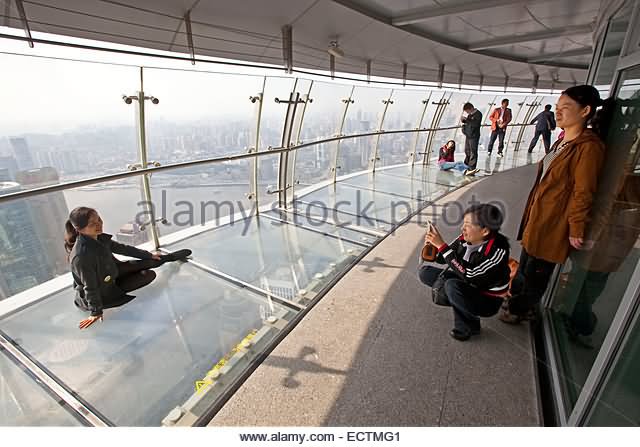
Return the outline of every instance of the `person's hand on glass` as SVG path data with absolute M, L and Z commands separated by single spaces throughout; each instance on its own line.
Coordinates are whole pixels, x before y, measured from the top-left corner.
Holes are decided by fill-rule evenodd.
M 152 255 L 152 259 L 157 261 L 161 261 L 161 253 L 157 252 L 153 252 Z
M 570 243 L 572 247 L 578 250 L 590 250 L 594 247 L 595 241 L 591 240 L 585 240 L 582 238 L 577 238 L 569 237 Z
M 439 249 L 445 242 L 439 232 L 435 226 L 431 224 L 427 233 L 425 237 L 425 242 L 431 244 Z
M 91 316 L 87 318 L 82 320 L 79 324 L 79 329 L 86 329 L 98 320 L 103 321 L 103 314 L 96 316 Z

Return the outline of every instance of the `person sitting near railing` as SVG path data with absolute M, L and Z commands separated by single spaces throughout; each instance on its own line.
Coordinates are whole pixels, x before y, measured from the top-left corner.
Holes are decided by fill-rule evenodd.
M 480 317 L 489 317 L 497 314 L 509 290 L 511 270 L 509 266 L 510 245 L 507 238 L 499 232 L 504 219 L 501 211 L 495 206 L 488 204 L 478 204 L 465 210 L 461 235 L 450 244 L 446 244 L 435 226 L 431 224 L 424 243 L 433 245 L 437 250 L 436 263 L 449 265 L 446 270 L 430 265 L 421 265 L 419 272 L 419 280 L 430 287 L 438 287 L 435 282 L 440 279 L 445 296 L 438 304 L 453 306 L 454 318 L 454 328 L 449 332 L 450 336 L 460 341 L 464 341 L 480 332 Z
M 126 294 L 147 285 L 155 279 L 156 275 L 151 269 L 159 266 L 166 262 L 182 260 L 191 255 L 191 250 L 186 249 L 163 255 L 153 253 L 113 241 L 110 234 L 103 233 L 103 221 L 96 210 L 88 207 L 76 207 L 70 214 L 65 226 L 65 248 L 67 252 L 76 291 L 75 304 L 78 308 L 90 312 L 90 316 L 79 323 L 79 329 L 85 329 L 98 320 L 103 320 L 103 310 L 124 305 L 136 297 Z M 114 257 L 113 253 L 140 259 L 133 261 L 120 261 Z
M 456 145 L 454 140 L 449 140 L 445 145 L 440 148 L 439 153 L 438 165 L 439 165 L 441 170 L 447 171 L 448 170 L 455 169 L 460 171 L 464 171 L 468 169 L 468 167 L 465 163 L 461 162 L 455 162 L 454 154 Z

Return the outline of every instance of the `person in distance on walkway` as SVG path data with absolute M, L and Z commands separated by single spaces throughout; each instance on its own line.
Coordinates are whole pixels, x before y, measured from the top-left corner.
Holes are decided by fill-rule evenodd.
M 490 138 L 487 153 L 491 155 L 496 138 L 499 138 L 498 151 L 498 156 L 503 157 L 504 142 L 507 125 L 512 121 L 512 111 L 508 106 L 510 101 L 506 98 L 502 100 L 500 108 L 495 108 L 490 117 L 492 132 Z
M 480 170 L 477 169 L 478 147 L 480 136 L 480 129 L 482 122 L 482 113 L 474 107 L 474 105 L 470 103 L 465 103 L 463 107 L 463 115 L 461 119 L 463 124 L 462 131 L 466 138 L 465 143 L 465 158 L 464 162 L 469 168 L 463 173 L 466 175 L 473 176 Z
M 425 242 L 437 248 L 438 252 L 436 263 L 448 265 L 447 271 L 431 265 L 422 265 L 419 271 L 419 280 L 431 288 L 442 274 L 447 303 L 452 306 L 454 315 L 454 327 L 450 332 L 450 336 L 460 341 L 468 340 L 471 336 L 479 334 L 481 326 L 479 317 L 489 317 L 497 314 L 509 289 L 510 277 L 509 257 L 510 249 L 508 239 L 499 232 L 504 219 L 502 213 L 496 206 L 488 204 L 478 204 L 465 210 L 461 236 L 449 244 L 445 243 L 436 227 L 431 225 L 425 237 Z
M 127 293 L 147 285 L 157 277 L 152 270 L 166 262 L 182 260 L 191 255 L 191 250 L 180 250 L 170 254 L 162 255 L 153 253 L 113 241 L 112 236 L 103 232 L 103 221 L 96 210 L 88 207 L 76 207 L 70 214 L 65 226 L 65 247 L 67 251 L 76 293 L 75 305 L 82 310 L 90 312 L 90 316 L 80 322 L 79 329 L 85 329 L 96 321 L 103 319 L 103 310 L 121 306 L 136 298 Z M 119 254 L 139 259 L 140 260 L 122 262 L 114 257 L 113 253 Z
M 545 153 L 549 152 L 551 144 L 551 133 L 556 127 L 556 122 L 554 114 L 551 110 L 552 105 L 547 104 L 544 111 L 539 114 L 532 120 L 530 124 L 536 124 L 535 133 L 527 152 L 531 153 L 535 147 L 540 136 L 542 136 L 543 142 L 545 149 Z

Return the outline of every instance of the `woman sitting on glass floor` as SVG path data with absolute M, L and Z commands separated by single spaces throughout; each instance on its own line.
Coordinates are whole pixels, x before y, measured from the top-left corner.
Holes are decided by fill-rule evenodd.
M 127 293 L 147 285 L 157 277 L 151 269 L 159 266 L 166 262 L 182 260 L 191 255 L 191 250 L 182 250 L 169 254 L 161 255 L 116 242 L 112 239 L 112 235 L 103 232 L 103 221 L 96 210 L 88 207 L 76 207 L 70 214 L 65 226 L 65 244 L 72 273 L 76 293 L 75 304 L 78 308 L 90 312 L 90 316 L 80 322 L 79 329 L 85 329 L 98 320 L 103 320 L 103 310 L 124 305 L 136 297 Z M 139 259 L 130 261 L 121 261 L 113 257 L 115 253 Z
M 455 162 L 454 154 L 456 146 L 455 140 L 449 140 L 446 144 L 441 147 L 439 151 L 439 155 L 438 164 L 441 170 L 447 171 L 453 169 L 463 172 L 469 168 L 465 163 L 461 162 Z

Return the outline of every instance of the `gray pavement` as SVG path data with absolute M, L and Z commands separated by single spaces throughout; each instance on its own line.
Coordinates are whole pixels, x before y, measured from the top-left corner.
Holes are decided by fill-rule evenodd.
M 215 426 L 541 426 L 531 338 L 528 325 L 509 326 L 493 318 L 484 320 L 482 334 L 463 343 L 451 339 L 448 334 L 453 318 L 451 309 L 432 305 L 428 289 L 416 279 L 417 258 L 425 230 L 416 217 L 383 241 L 337 283 L 238 390 L 210 423 Z M 503 232 L 512 239 L 512 257 L 519 258 L 520 247 L 515 237 L 526 197 L 535 175 L 535 166 L 528 166 L 485 177 L 450 194 L 437 203 L 434 209 L 439 213 L 446 202 L 458 201 L 464 209 L 473 197 L 482 202 L 498 200 L 504 203 L 507 213 Z M 438 225 L 445 237 L 451 239 L 458 234 L 458 225 L 448 225 L 439 218 Z M 454 220 L 456 207 L 447 206 L 449 221 Z M 431 215 L 432 209 L 426 209 L 422 215 Z

